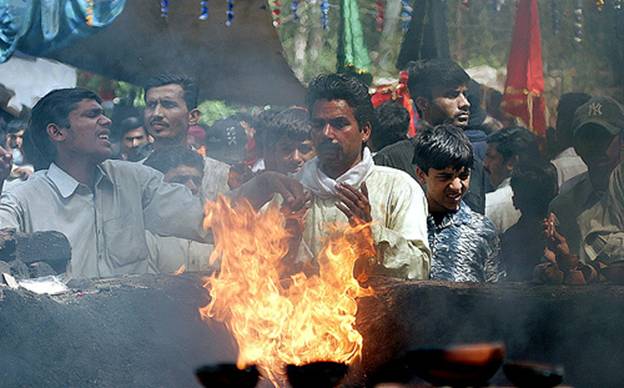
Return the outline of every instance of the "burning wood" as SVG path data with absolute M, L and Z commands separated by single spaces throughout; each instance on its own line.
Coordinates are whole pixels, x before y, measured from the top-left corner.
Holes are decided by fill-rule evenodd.
M 283 278 L 283 262 L 289 250 L 289 240 L 294 237 L 285 226 L 285 217 L 277 206 L 271 206 L 263 212 L 256 212 L 249 203 L 239 203 L 234 206 L 223 197 L 214 202 L 207 203 L 204 226 L 212 229 L 215 239 L 215 249 L 210 261 L 221 260 L 220 271 L 206 279 L 204 287 L 210 291 L 211 302 L 199 310 L 204 319 L 215 319 L 224 323 L 233 336 L 239 348 L 237 364 L 240 369 L 255 363 L 266 378 L 276 385 L 284 385 L 286 380 L 284 368 L 287 364 L 301 365 L 317 361 L 332 361 L 351 364 L 361 357 L 363 338 L 354 327 L 357 309 L 356 298 L 374 294 L 370 288 L 363 288 L 354 277 L 353 270 L 358 258 L 369 257 L 374 248 L 372 239 L 363 231 L 367 225 L 353 227 L 333 228 L 318 259 L 318 275 L 308 276 L 301 272 L 289 275 L 286 283 Z

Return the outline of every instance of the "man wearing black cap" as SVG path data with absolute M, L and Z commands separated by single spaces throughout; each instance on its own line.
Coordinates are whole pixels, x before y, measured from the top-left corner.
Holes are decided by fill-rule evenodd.
M 579 250 L 581 238 L 577 219 L 594 206 L 602 198 L 608 187 L 609 177 L 611 173 L 622 160 L 624 117 L 624 109 L 618 102 L 609 97 L 594 97 L 576 110 L 573 124 L 574 132 L 574 147 L 576 151 L 588 167 L 588 172 L 579 176 L 574 185 L 568 190 L 560 194 L 551 202 L 550 209 L 555 215 L 558 221 L 557 229 L 567 240 L 567 244 L 572 255 L 577 255 Z

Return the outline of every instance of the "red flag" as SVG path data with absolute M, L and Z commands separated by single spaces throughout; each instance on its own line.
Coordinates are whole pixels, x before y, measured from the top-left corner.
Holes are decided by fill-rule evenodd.
M 520 0 L 518 4 L 510 54 L 507 67 L 507 77 L 503 102 L 503 110 L 521 119 L 527 127 L 539 135 L 545 136 L 546 127 L 544 93 L 544 85 L 540 27 L 537 0 Z

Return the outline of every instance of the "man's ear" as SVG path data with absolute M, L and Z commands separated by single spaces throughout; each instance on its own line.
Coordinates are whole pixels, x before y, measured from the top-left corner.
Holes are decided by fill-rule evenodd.
M 420 167 L 416 166 L 415 167 L 416 174 L 417 176 L 420 184 L 424 186 L 426 181 L 426 177 L 427 175 Z
M 46 130 L 47 134 L 50 138 L 53 141 L 57 142 L 61 142 L 65 140 L 66 139 L 66 135 L 65 130 L 54 123 L 51 123 L 47 125 Z
M 368 143 L 369 139 L 370 139 L 372 131 L 372 126 L 370 122 L 367 122 L 365 125 L 360 128 L 361 135 L 362 141 L 363 144 Z
M 506 171 L 511 175 L 515 165 L 517 165 L 519 160 L 519 156 L 517 155 L 513 155 L 515 156 L 510 157 L 504 164 Z
M 189 126 L 198 125 L 199 121 L 201 117 L 201 112 L 196 108 L 195 108 L 189 112 Z

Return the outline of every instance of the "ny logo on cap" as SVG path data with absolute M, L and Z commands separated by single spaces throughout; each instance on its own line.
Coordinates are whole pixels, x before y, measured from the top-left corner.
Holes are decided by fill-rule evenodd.
M 602 110 L 601 112 L 602 106 L 600 103 L 596 102 L 589 104 L 589 111 L 588 115 L 591 116 L 601 116 L 602 114 Z

